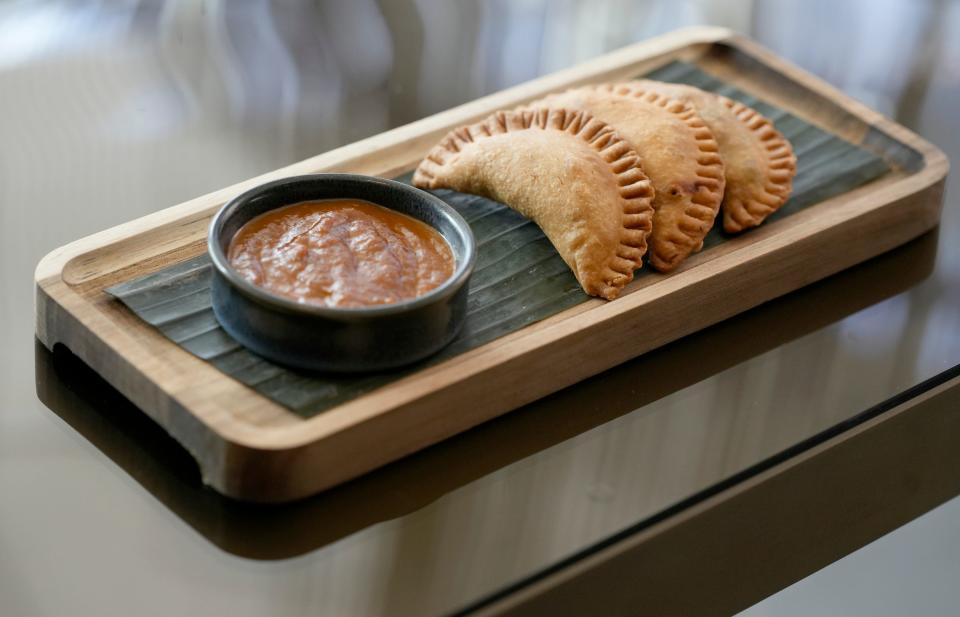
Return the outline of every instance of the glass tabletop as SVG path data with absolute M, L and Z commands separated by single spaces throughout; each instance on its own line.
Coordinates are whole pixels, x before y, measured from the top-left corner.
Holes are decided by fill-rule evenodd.
M 0 349 L 0 599 L 11 614 L 247 614 L 428 615 L 452 613 L 638 523 L 960 362 L 959 216 L 952 202 L 957 182 L 950 178 L 941 227 L 900 248 L 716 325 L 303 503 L 259 508 L 231 502 L 204 488 L 189 456 L 66 350 L 47 351 L 32 340 L 31 272 L 42 254 L 74 239 L 676 27 L 709 22 L 741 31 L 924 135 L 952 156 L 960 152 L 954 109 L 959 86 L 960 5 L 897 1 L 880 13 L 869 3 L 744 2 L 732 11 L 725 2 L 354 2 L 192 2 L 182 1 L 110 3 L 22 2 L 0 6 L 0 135 L 0 233 L 2 237 L 0 320 L 5 342 Z

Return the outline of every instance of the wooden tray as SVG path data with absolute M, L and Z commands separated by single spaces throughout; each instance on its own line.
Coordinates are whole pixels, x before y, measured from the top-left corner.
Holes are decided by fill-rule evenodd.
M 37 336 L 46 347 L 65 345 L 180 441 L 198 461 L 205 482 L 228 496 L 259 501 L 284 501 L 306 496 L 365 472 L 666 343 L 906 242 L 937 224 L 948 163 L 943 153 L 911 132 L 743 38 L 719 28 L 693 28 L 672 33 L 470 103 L 71 243 L 47 255 L 37 267 Z M 688 61 L 719 77 L 845 139 L 883 153 L 894 170 L 872 183 L 815 205 L 694 256 L 672 275 L 642 277 L 615 303 L 593 300 L 305 420 L 272 402 L 173 344 L 102 291 L 108 287 L 202 253 L 209 218 L 227 199 L 259 183 L 284 176 L 321 171 L 345 171 L 390 176 L 409 171 L 447 129 L 572 85 L 631 77 L 676 59 Z

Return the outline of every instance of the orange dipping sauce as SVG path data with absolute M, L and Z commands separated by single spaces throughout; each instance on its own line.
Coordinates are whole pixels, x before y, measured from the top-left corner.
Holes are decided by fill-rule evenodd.
M 389 304 L 418 297 L 436 288 L 453 275 L 455 259 L 450 247 L 438 231 L 419 220 L 369 202 L 351 199 L 339 199 L 298 203 L 264 213 L 245 223 L 230 242 L 227 259 L 243 278 L 273 293 L 304 303 L 332 307 L 358 307 Z

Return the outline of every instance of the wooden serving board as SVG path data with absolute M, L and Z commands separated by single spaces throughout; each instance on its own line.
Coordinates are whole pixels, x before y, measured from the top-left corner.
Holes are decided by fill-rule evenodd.
M 71 243 L 47 255 L 37 267 L 37 336 L 46 347 L 65 345 L 180 441 L 198 461 L 205 482 L 227 496 L 258 501 L 285 501 L 303 497 L 356 476 L 671 341 L 897 246 L 938 224 L 948 162 L 943 154 L 925 140 L 747 40 L 719 28 L 693 28 L 672 33 L 490 96 Z M 229 198 L 259 183 L 286 176 L 323 171 L 345 171 L 393 177 L 412 169 L 424 154 L 448 129 L 570 86 L 633 77 L 677 59 L 687 61 L 842 138 L 883 155 L 894 170 L 867 185 L 826 200 L 695 255 L 670 275 L 641 277 L 615 302 L 592 300 L 306 419 L 262 396 L 174 344 L 105 293 L 104 289 L 204 253 L 209 218 Z

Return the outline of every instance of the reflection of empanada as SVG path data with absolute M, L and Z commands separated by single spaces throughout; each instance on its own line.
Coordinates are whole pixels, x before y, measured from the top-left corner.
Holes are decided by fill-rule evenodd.
M 796 160 L 789 143 L 773 126 L 769 120 L 751 108 L 721 96 L 691 86 L 649 81 L 639 81 L 640 86 L 693 105 L 710 128 L 718 143 L 725 168 L 726 186 L 722 207 L 725 232 L 736 232 L 759 225 L 768 216 L 781 207 L 790 195 L 792 179 L 796 172 Z
M 638 156 L 611 127 L 583 112 L 558 109 L 539 109 L 520 112 L 497 112 L 481 123 L 454 130 L 429 152 L 416 171 L 413 182 L 420 188 L 447 188 L 485 196 L 508 205 L 537 223 L 548 237 L 587 293 L 612 300 L 632 278 L 634 270 L 640 267 L 653 220 L 653 187 L 638 165 Z
M 630 82 L 626 83 L 584 87 L 549 96 L 532 105 L 583 109 L 613 126 L 633 147 L 640 157 L 641 166 L 655 187 L 653 230 L 650 237 L 650 263 L 660 271 L 670 271 L 691 253 L 700 249 L 719 209 L 724 189 L 723 163 L 718 153 L 718 146 L 709 129 L 691 106 Z

